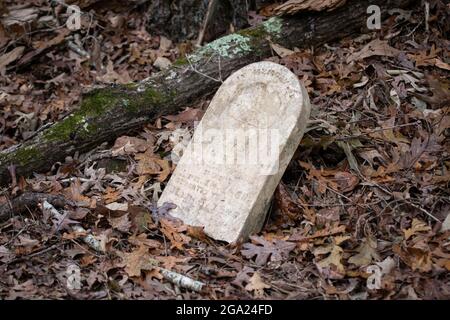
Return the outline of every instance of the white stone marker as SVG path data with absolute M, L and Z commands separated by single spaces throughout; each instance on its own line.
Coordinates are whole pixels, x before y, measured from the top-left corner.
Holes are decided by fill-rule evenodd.
M 189 225 L 204 226 L 206 233 L 214 239 L 233 242 L 241 238 L 245 239 L 252 233 L 260 231 L 274 191 L 300 142 L 310 114 L 310 104 L 307 92 L 296 76 L 286 68 L 273 62 L 259 62 L 247 66 L 232 74 L 221 86 L 214 97 L 201 121 L 196 128 L 193 137 L 180 160 L 158 203 L 159 207 L 166 202 L 174 203 L 177 207 L 169 212 L 172 216 L 179 218 Z

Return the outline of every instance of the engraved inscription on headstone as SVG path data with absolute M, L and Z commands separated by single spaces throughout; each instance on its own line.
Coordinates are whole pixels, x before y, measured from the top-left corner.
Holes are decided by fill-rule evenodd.
M 211 102 L 203 118 L 196 128 L 193 137 L 180 160 L 158 203 L 160 207 L 164 202 L 174 203 L 177 207 L 169 213 L 181 219 L 187 224 L 205 227 L 205 232 L 213 238 L 231 243 L 261 229 L 273 193 L 296 149 L 303 135 L 310 113 L 310 102 L 306 91 L 295 75 L 283 66 L 270 62 L 259 62 L 247 66 L 232 74 L 221 86 Z

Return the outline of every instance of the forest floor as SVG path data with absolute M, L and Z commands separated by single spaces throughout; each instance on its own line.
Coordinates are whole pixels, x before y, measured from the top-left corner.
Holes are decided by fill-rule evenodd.
M 209 239 L 197 228 L 184 225 L 153 206 L 174 168 L 169 156 L 181 149 L 180 138 L 192 135 L 194 121 L 199 120 L 208 104 L 190 106 L 179 114 L 167 116 L 85 154 L 78 154 L 55 165 L 50 172 L 35 174 L 32 178 L 16 177 L 12 166 L 13 184 L 0 190 L 0 206 L 23 194 L 41 193 L 64 196 L 68 203 L 55 214 L 41 204 L 0 224 L 0 299 L 36 298 L 97 299 L 450 299 L 450 105 L 449 6 L 439 1 L 431 1 L 429 17 L 422 6 L 412 11 L 398 11 L 381 25 L 383 30 L 350 38 L 315 49 L 289 51 L 276 45 L 271 60 L 286 66 L 302 80 L 308 90 L 313 107 L 312 117 L 306 133 L 276 192 L 271 212 L 262 232 L 251 237 L 249 242 L 229 245 Z M 45 22 L 52 26 L 32 31 L 19 28 L 14 36 L 0 31 L 0 150 L 25 140 L 39 128 L 63 117 L 76 107 L 82 94 L 94 86 L 142 80 L 158 70 L 153 64 L 157 59 L 164 64 L 192 50 L 190 42 L 179 43 L 147 33 L 145 10 L 141 7 L 130 10 L 113 2 L 102 1 L 93 8 L 86 8 L 83 23 L 88 27 L 72 33 L 52 17 L 52 10 L 47 1 L 13 1 L 27 5 L 16 10 L 28 15 L 51 16 Z M 175 286 L 163 276 L 164 268 L 205 283 L 200 293 Z M 270 16 L 270 7 L 253 13 L 251 21 L 256 23 Z M 98 240 L 99 250 L 94 250 L 82 240 L 89 233 Z M 74 232 L 73 225 L 81 225 L 86 232 Z M 5 2 L 11 14 L 12 1 Z

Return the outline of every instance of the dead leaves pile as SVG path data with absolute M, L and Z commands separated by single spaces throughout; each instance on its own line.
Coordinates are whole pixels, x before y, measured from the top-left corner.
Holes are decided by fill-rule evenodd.
M 0 95 L 0 151 L 25 139 L 42 126 L 56 121 L 76 107 L 82 94 L 92 85 L 123 84 L 147 78 L 152 72 L 159 71 L 161 59 L 169 66 L 180 50 L 166 37 L 153 37 L 146 31 L 145 10 L 136 7 L 137 3 L 128 4 L 101 0 L 91 1 L 70 1 L 81 8 L 81 28 L 77 30 L 69 30 L 65 23 L 69 17 L 66 5 L 57 3 L 53 8 L 48 0 L 24 1 L 8 1 L 1 1 L 7 10 L 0 14 Z
M 263 231 L 244 243 L 225 245 L 208 238 L 201 228 L 187 226 L 170 216 L 171 203 L 157 209 L 154 205 L 191 136 L 194 122 L 202 118 L 203 108 L 195 106 L 177 115 L 169 115 L 144 128 L 137 136 L 124 135 L 110 145 L 70 158 L 54 167 L 51 172 L 28 179 L 19 178 L 10 195 L 30 191 L 64 195 L 70 202 L 53 219 L 39 208 L 35 208 L 0 225 L 0 298 L 169 299 L 177 298 L 298 299 L 441 299 L 449 297 L 450 237 L 449 193 L 450 171 L 448 64 L 447 15 L 441 1 L 431 1 L 428 34 L 423 27 L 423 12 L 398 12 L 396 17 L 385 22 L 381 32 L 344 40 L 315 50 L 291 50 L 272 44 L 276 56 L 270 59 L 288 67 L 304 82 L 314 105 L 312 119 L 302 142 L 275 194 L 272 214 Z M 23 140 L 45 121 L 54 120 L 78 99 L 82 84 L 140 79 L 150 74 L 157 57 L 173 60 L 174 46 L 168 39 L 152 37 L 144 31 L 142 20 L 122 17 L 110 11 L 96 14 L 96 18 L 118 28 L 100 31 L 107 39 L 103 48 L 85 46 L 93 61 L 61 49 L 59 33 L 42 34 L 33 39 L 33 45 L 19 42 L 0 57 L 0 70 L 6 73 L 7 83 L 1 83 L 0 102 L 4 108 L 0 111 L 1 149 Z M 194 293 L 170 284 L 160 273 L 161 268 L 180 273 L 207 284 L 205 292 Z M 284 4 L 285 14 L 302 9 L 331 10 L 345 1 L 289 1 Z M 78 266 L 81 271 L 81 290 L 74 292 L 65 287 L 68 266 Z M 14 73 L 12 67 L 25 57 L 34 63 L 36 73 Z M 82 241 L 89 234 L 102 243 L 102 252 L 93 251 Z M 80 224 L 86 231 L 81 233 L 67 227 Z M 254 19 L 262 20 L 269 10 L 263 10 Z M 0 195 L 0 204 L 8 200 L 9 192 Z M 134 22 L 120 29 L 123 18 Z M 0 47 L 12 40 L 2 38 L 0 31 Z M 157 65 L 161 67 L 168 62 L 160 59 Z M 31 18 L 37 12 L 27 11 Z

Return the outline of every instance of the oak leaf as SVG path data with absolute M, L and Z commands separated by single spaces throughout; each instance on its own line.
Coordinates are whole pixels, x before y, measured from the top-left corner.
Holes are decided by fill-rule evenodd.
M 271 286 L 263 282 L 263 280 L 259 274 L 258 272 L 255 272 L 251 278 L 249 279 L 249 283 L 244 288 L 248 291 L 253 291 L 256 298 L 263 298 L 264 294 L 264 289 L 268 289 L 272 287 Z
M 403 231 L 405 238 L 405 240 L 407 240 L 411 237 L 417 233 L 422 232 L 426 232 L 431 231 L 431 227 L 429 226 L 425 223 L 418 219 L 414 218 L 412 222 L 412 224 L 411 228 L 407 229 L 404 229 Z
M 387 40 L 383 40 L 375 39 L 366 45 L 359 51 L 352 54 L 347 58 L 347 63 L 354 61 L 362 60 L 374 56 L 385 56 L 392 57 L 398 55 L 400 51 L 394 48 L 389 45 Z
M 149 248 L 145 245 L 141 245 L 138 249 L 133 251 L 129 253 L 121 253 L 125 266 L 125 270 L 127 274 L 131 277 L 139 277 L 142 270 L 147 270 L 149 271 L 154 269 L 155 265 L 152 261 L 150 256 L 148 252 Z
M 165 181 L 171 171 L 170 163 L 166 160 L 158 158 L 152 151 L 148 150 L 144 153 L 136 154 L 135 159 L 138 160 L 137 171 L 138 175 L 148 175 L 146 174 L 154 175 L 158 175 L 157 180 L 160 182 Z
M 161 226 L 161 230 L 166 237 L 168 238 L 172 245 L 172 247 L 176 248 L 183 251 L 183 246 L 187 244 L 191 241 L 191 238 L 183 233 L 187 231 L 188 227 L 181 222 L 181 221 L 177 219 L 161 218 L 159 221 Z

